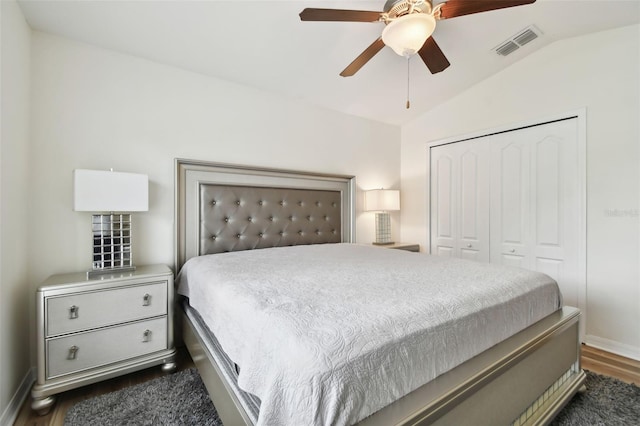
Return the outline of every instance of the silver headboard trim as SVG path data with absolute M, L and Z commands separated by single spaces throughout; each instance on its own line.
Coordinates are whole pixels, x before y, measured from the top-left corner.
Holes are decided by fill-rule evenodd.
M 340 195 L 340 242 L 355 242 L 355 177 L 344 175 L 318 174 L 306 172 L 242 166 L 183 159 L 175 159 L 175 267 L 176 273 L 188 259 L 201 254 L 202 240 L 201 194 L 207 193 L 207 185 L 237 187 L 246 187 L 274 189 L 294 190 L 337 191 Z M 282 245 L 290 245 L 285 240 Z M 246 249 L 239 244 L 238 249 Z M 228 244 L 225 250 L 230 250 Z

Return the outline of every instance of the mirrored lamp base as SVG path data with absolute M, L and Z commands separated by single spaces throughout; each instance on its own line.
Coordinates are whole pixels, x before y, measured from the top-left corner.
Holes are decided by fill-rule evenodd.
M 388 245 L 394 243 L 391 239 L 391 233 L 390 214 L 387 212 L 376 212 L 375 215 L 375 220 L 376 240 L 372 243 L 375 245 Z
M 131 214 L 121 214 L 111 213 L 109 214 L 92 214 L 92 221 L 93 250 L 92 259 L 92 270 L 87 273 L 87 278 L 93 278 L 100 275 L 107 274 L 115 274 L 134 271 L 136 267 L 132 265 L 131 246 Z

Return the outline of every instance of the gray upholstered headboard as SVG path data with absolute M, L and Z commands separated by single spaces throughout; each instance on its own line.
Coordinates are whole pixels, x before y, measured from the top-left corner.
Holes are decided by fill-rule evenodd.
M 175 179 L 176 271 L 191 257 L 205 254 L 252 249 L 293 245 L 345 242 L 355 242 L 354 212 L 355 180 L 354 176 L 328 175 L 202 162 L 191 160 L 177 159 Z

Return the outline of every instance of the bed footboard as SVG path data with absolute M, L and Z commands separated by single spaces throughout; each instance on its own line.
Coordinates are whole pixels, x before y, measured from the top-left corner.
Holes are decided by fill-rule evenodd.
M 579 310 L 566 307 L 448 372 L 360 422 L 362 426 L 431 424 L 442 425 L 547 425 L 581 387 L 586 377 L 579 364 L 580 350 L 578 335 Z M 255 424 L 226 380 L 214 356 L 209 351 L 188 317 L 183 315 L 183 339 L 189 351 L 225 426 Z
M 586 375 L 580 368 L 579 321 L 579 311 L 574 308 L 566 307 L 446 373 L 363 421 L 362 425 L 370 426 L 387 424 L 486 425 L 540 425 L 549 423 L 579 389 L 583 385 Z

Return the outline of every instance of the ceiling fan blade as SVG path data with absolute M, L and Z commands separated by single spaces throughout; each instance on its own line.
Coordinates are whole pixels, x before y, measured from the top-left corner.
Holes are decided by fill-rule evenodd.
M 346 77 L 352 76 L 374 56 L 382 49 L 385 45 L 381 38 L 379 38 L 375 41 L 366 49 L 350 64 L 340 73 L 341 76 Z
M 449 67 L 450 64 L 446 57 L 433 38 L 434 37 L 429 37 L 422 47 L 418 52 L 418 53 L 432 74 L 438 73 Z
M 379 20 L 382 12 L 369 11 L 353 10 L 329 9 L 306 8 L 299 14 L 301 21 L 332 21 L 355 22 L 375 22 Z
M 534 3 L 537 0 L 449 0 L 440 8 L 440 19 L 448 19 L 465 15 L 518 6 Z

